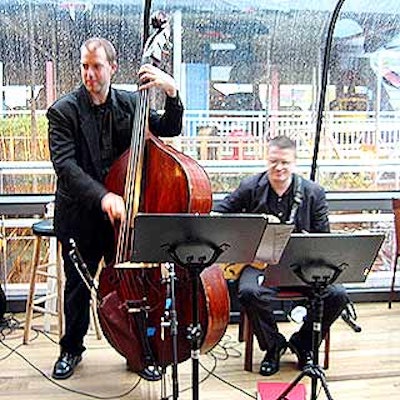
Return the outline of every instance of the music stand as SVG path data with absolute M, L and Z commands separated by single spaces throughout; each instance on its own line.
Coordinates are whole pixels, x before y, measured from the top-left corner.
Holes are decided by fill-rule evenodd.
M 289 287 L 306 285 L 302 279 L 296 275 L 290 266 L 294 264 L 301 264 L 305 266 L 312 264 L 315 260 L 328 258 L 330 264 L 337 265 L 347 265 L 336 279 L 335 283 L 355 283 L 364 282 L 371 269 L 373 261 L 376 257 L 385 237 L 383 234 L 364 232 L 356 232 L 352 233 L 292 233 L 278 263 L 270 263 L 266 272 L 266 276 L 269 286 Z M 319 275 L 323 274 L 323 270 L 319 270 Z M 316 272 L 314 267 L 311 272 Z M 328 271 L 329 276 L 331 271 Z
M 199 276 L 202 271 L 216 262 L 231 263 L 244 263 L 253 261 L 262 238 L 268 240 L 264 235 L 268 222 L 268 218 L 262 215 L 244 214 L 219 214 L 215 215 L 183 214 L 138 214 L 135 219 L 135 235 L 134 246 L 131 259 L 132 262 L 158 263 L 173 262 L 187 269 L 190 275 L 192 284 L 192 323 L 188 329 L 189 333 L 188 337 L 191 342 L 193 400 L 199 399 L 199 363 L 200 347 L 203 336 L 202 328 L 199 323 L 198 294 Z M 174 372 L 177 380 L 176 366 Z M 289 232 L 284 239 L 288 240 Z
M 291 258 L 290 264 L 285 266 L 290 268 L 300 281 L 310 287 L 312 292 L 310 309 L 313 323 L 312 342 L 312 362 L 307 364 L 295 380 L 280 395 L 276 400 L 285 400 L 290 392 L 305 375 L 311 378 L 311 400 L 317 400 L 317 385 L 319 379 L 328 400 L 333 400 L 328 388 L 324 372 L 319 365 L 319 346 L 321 339 L 321 331 L 323 312 L 323 302 L 322 297 L 324 289 L 328 286 L 339 280 L 343 272 L 352 269 L 345 260 L 350 260 L 358 265 L 354 266 L 356 271 L 365 270 L 369 272 L 385 237 L 383 234 L 334 234 L 333 239 L 327 234 L 318 234 L 313 237 L 307 234 L 303 235 L 294 235 L 296 246 L 291 248 L 285 259 L 286 248 L 280 262 L 288 262 L 288 258 Z M 330 246 L 324 246 L 324 254 L 318 246 L 318 240 L 330 242 Z M 363 274 L 357 281 L 364 281 L 367 274 Z M 317 254 L 310 253 L 310 246 L 313 246 Z M 289 247 L 292 240 L 291 238 L 287 247 Z M 354 275 L 348 275 L 353 277 L 352 281 L 354 282 Z

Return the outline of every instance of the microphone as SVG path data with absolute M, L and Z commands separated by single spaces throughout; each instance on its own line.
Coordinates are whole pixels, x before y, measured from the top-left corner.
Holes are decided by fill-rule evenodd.
M 69 243 L 70 241 L 71 249 L 69 252 L 69 256 L 75 267 L 89 290 L 95 289 L 97 293 L 97 288 L 94 279 L 90 273 L 86 263 L 84 261 L 75 243 L 74 239 L 70 238 Z

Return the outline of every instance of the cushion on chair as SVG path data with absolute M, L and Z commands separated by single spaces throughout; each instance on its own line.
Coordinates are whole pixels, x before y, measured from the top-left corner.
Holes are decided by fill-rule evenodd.
M 286 290 L 282 289 L 284 290 L 279 290 L 276 297 L 277 299 L 286 300 L 284 299 L 290 300 L 294 300 L 292 301 L 298 300 L 307 299 L 307 296 L 304 294 L 300 292 L 294 291 Z
M 55 236 L 53 221 L 53 219 L 44 219 L 38 222 L 37 222 L 32 225 L 32 233 L 38 236 Z

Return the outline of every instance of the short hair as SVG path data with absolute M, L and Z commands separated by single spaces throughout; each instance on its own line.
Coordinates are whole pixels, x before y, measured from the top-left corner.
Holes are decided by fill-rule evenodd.
M 288 137 L 283 135 L 279 136 L 277 136 L 269 140 L 269 144 L 268 142 L 269 147 L 273 146 L 282 149 L 290 149 L 296 151 L 296 145 L 295 141 L 294 141 Z
M 117 56 L 115 48 L 111 42 L 105 39 L 96 37 L 94 37 L 85 41 L 81 47 L 81 52 L 83 48 L 86 48 L 89 52 L 96 50 L 101 47 L 104 48 L 107 59 L 110 64 L 114 64 L 117 60 Z

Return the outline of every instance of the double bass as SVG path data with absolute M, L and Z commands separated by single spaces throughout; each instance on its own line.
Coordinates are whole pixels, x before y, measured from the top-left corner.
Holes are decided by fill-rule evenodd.
M 100 275 L 98 292 L 100 299 L 98 306 L 99 319 L 105 336 L 109 342 L 127 361 L 131 371 L 138 372 L 149 366 L 165 367 L 171 364 L 173 355 L 172 336 L 161 324 L 165 310 L 165 306 L 169 293 L 162 265 L 153 268 L 137 265 L 133 268 L 122 268 L 130 259 L 135 233 L 135 216 L 139 213 L 209 213 L 212 203 L 211 185 L 205 171 L 192 159 L 170 146 L 166 145 L 146 128 L 149 104 L 149 95 L 147 90 L 141 90 L 139 110 L 134 120 L 131 146 L 111 167 L 106 180 L 107 189 L 124 197 L 127 209 L 127 218 L 116 230 L 115 240 L 116 252 L 115 261 L 103 269 Z M 221 270 L 217 265 L 204 269 L 200 275 L 199 306 L 199 320 L 204 334 L 200 348 L 201 352 L 207 352 L 218 343 L 225 331 L 229 320 L 229 297 L 225 280 Z M 178 322 L 178 363 L 188 359 L 191 353 L 191 344 L 187 337 L 187 330 L 192 320 L 190 299 L 192 288 L 188 271 L 179 265 L 175 265 L 175 300 Z M 153 20 L 153 26 L 157 29 L 146 42 L 143 55 L 144 62 L 160 60 L 164 46 L 169 37 L 169 26 L 165 15 L 160 13 Z

